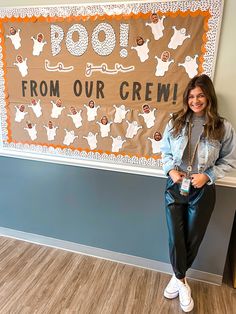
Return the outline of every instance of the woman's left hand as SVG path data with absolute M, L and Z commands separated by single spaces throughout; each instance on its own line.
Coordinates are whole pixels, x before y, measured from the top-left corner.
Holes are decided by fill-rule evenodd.
M 209 180 L 209 177 L 205 174 L 202 173 L 198 174 L 192 174 L 191 177 L 191 182 L 194 188 L 200 188 L 206 184 Z

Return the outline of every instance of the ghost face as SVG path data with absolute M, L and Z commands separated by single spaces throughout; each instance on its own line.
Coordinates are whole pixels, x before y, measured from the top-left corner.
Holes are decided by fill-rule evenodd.
M 57 107 L 61 107 L 62 106 L 62 102 L 60 98 L 58 100 L 57 98 L 56 105 Z
M 193 59 L 189 56 L 186 56 L 185 58 L 185 62 L 189 62 Z
M 16 60 L 20 63 L 24 62 L 23 61 L 22 56 L 18 55 L 17 54 Z
M 22 112 L 24 112 L 25 108 L 26 107 L 22 104 L 21 106 L 20 104 L 19 110 Z
M 143 104 L 143 112 L 147 114 L 150 113 L 150 109 L 149 105 L 145 104 L 144 106 Z
M 32 123 L 30 122 L 26 122 L 27 125 L 29 129 L 32 129 Z
M 154 12 L 151 16 L 151 19 L 152 23 L 156 24 L 156 22 L 157 24 L 159 19 L 157 14 L 155 13 Z
M 164 51 L 161 56 L 161 59 L 163 62 L 167 62 L 168 61 L 170 57 L 170 53 L 168 51 Z
M 94 101 L 92 100 L 90 100 L 88 104 L 90 108 L 94 108 Z
M 10 33 L 11 35 L 15 35 L 16 33 L 16 29 L 14 27 L 10 27 Z
M 37 36 L 37 38 L 38 42 L 42 42 L 43 38 L 43 34 L 41 33 L 40 32 Z
M 160 141 L 162 138 L 162 136 L 160 132 L 156 131 L 154 134 L 154 136 L 153 136 L 155 141 Z
M 76 107 L 71 107 L 70 110 L 73 115 L 76 115 L 77 113 L 77 112 L 75 108 Z
M 52 129 L 53 128 L 53 124 L 52 121 L 49 121 L 48 124 L 49 129 Z
M 136 40 L 136 42 L 138 46 L 142 46 L 144 43 L 144 39 L 140 36 L 138 36 Z
M 36 99 L 32 99 L 31 102 L 32 105 L 36 105 Z
M 104 125 L 106 125 L 108 122 L 108 120 L 106 116 L 103 116 L 101 119 L 101 123 Z

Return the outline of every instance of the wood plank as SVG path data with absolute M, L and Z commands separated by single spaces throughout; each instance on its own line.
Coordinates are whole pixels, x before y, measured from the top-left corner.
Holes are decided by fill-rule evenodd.
M 41 314 L 57 313 L 70 314 L 76 313 L 83 314 L 160 314 L 183 313 L 179 306 L 178 297 L 174 300 L 168 300 L 163 297 L 163 291 L 170 278 L 169 275 L 149 270 L 78 254 L 3 237 L 0 237 L 0 313 Z M 228 276 L 221 287 L 193 280 L 189 280 L 192 290 L 195 306 L 194 313 L 207 314 L 231 314 L 236 307 L 236 292 L 233 288 Z

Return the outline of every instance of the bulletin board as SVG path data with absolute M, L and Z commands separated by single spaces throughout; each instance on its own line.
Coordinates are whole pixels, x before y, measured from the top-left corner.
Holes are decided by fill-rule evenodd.
M 152 170 L 161 168 L 161 156 L 160 145 L 164 128 L 172 113 L 180 109 L 182 105 L 182 95 L 187 82 L 197 74 L 205 73 L 213 78 L 223 7 L 222 1 L 218 0 L 194 1 L 134 1 L 123 3 L 86 4 L 62 6 L 6 8 L 0 8 L 0 92 L 1 124 L 0 147 L 1 151 L 28 156 L 33 159 L 48 158 L 55 161 L 83 163 L 93 166 L 97 161 L 112 166 L 142 168 Z

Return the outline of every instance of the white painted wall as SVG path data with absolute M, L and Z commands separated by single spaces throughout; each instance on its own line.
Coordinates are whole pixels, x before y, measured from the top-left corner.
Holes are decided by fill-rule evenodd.
M 236 20 L 235 16 L 236 8 L 236 1 L 232 0 L 224 0 L 224 10 L 218 53 L 216 67 L 215 77 L 214 81 L 219 101 L 219 109 L 220 113 L 230 121 L 236 129 L 236 66 L 235 58 L 236 60 L 236 44 L 235 40 Z

